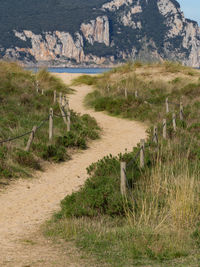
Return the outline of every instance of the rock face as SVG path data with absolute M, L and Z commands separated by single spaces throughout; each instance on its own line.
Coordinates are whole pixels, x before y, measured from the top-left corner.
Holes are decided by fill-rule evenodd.
M 12 32 L 13 36 L 12 41 L 7 47 L 3 46 L 0 39 L 0 54 L 2 58 L 9 58 L 19 60 L 29 64 L 64 65 L 111 64 L 129 59 L 156 60 L 177 60 L 183 62 L 183 64 L 195 67 L 200 67 L 200 29 L 197 23 L 185 18 L 177 1 L 173 0 L 111 0 L 113 1 L 98 0 L 98 6 L 92 5 L 90 18 L 79 19 L 79 26 L 72 32 L 66 24 L 66 31 L 55 26 L 54 30 L 48 31 L 44 29 L 40 32 L 35 32 L 24 25 L 21 29 L 13 28 Z M 78 20 L 75 16 L 73 20 Z
M 89 43 L 93 45 L 95 43 L 93 42 L 103 43 L 107 46 L 109 46 L 110 42 L 109 29 L 109 23 L 107 15 L 102 17 L 97 17 L 96 20 L 91 20 L 90 23 L 86 24 L 82 23 L 81 28 L 81 30 L 84 36 Z

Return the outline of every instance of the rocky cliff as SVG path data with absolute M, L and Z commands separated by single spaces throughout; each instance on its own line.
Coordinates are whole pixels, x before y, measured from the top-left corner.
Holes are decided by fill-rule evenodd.
M 106 64 L 111 64 L 131 59 L 154 60 L 177 60 L 194 67 L 200 67 L 200 30 L 197 23 L 185 18 L 177 1 L 173 0 L 99 0 L 97 5 L 91 3 L 87 5 L 87 0 L 84 7 L 83 12 L 88 12 L 87 19 L 83 16 L 75 17 L 72 15 L 71 19 L 72 27 L 68 24 L 60 26 L 60 24 L 50 20 L 51 26 L 51 30 L 49 30 L 48 23 L 43 27 L 41 22 L 41 29 L 34 30 L 34 26 L 26 25 L 26 20 L 18 27 L 11 26 L 9 41 L 4 45 L 0 37 L 0 54 L 2 58 L 9 58 L 19 60 L 31 64 L 35 63 L 49 65 L 84 65 L 95 64 L 99 65 Z M 70 13 L 76 15 L 76 10 Z M 77 24 L 72 24 L 74 19 Z M 65 16 L 61 19 L 65 22 Z

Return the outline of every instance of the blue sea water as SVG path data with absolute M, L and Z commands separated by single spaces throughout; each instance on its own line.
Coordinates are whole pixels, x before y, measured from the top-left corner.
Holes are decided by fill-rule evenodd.
M 92 74 L 97 74 L 105 72 L 111 70 L 108 68 L 48 68 L 49 73 L 50 72 L 57 73 L 75 73 Z
M 89 74 L 97 74 L 109 71 L 111 69 L 109 68 L 60 68 L 56 67 L 54 68 L 48 68 L 48 71 L 54 73 L 72 73 Z M 38 68 L 28 68 L 28 69 L 33 71 L 36 72 L 38 71 Z

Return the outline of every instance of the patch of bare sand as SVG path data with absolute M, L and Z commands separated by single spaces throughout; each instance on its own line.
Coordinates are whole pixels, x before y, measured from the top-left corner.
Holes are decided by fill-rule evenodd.
M 60 201 L 67 195 L 78 189 L 84 183 L 87 178 L 86 167 L 108 154 L 116 155 L 121 152 L 125 151 L 126 147 L 130 151 L 138 142 L 141 138 L 145 138 L 145 126 L 138 122 L 130 121 L 109 116 L 103 113 L 98 113 L 91 110 L 87 110 L 83 105 L 83 99 L 92 89 L 87 86 L 80 86 L 75 88 L 76 93 L 70 96 L 70 107 L 76 111 L 82 113 L 87 113 L 95 117 L 97 121 L 103 130 L 102 139 L 91 142 L 88 150 L 75 154 L 71 161 L 58 165 L 52 164 L 44 173 L 37 172 L 34 179 L 26 180 L 22 179 L 13 184 L 5 191 L 0 193 L 0 266 L 20 267 L 25 266 L 85 266 L 84 260 L 81 260 L 77 251 L 68 247 L 64 251 L 58 246 L 45 240 L 39 232 L 40 225 L 50 218 L 53 213 L 58 210 Z M 60 74 L 56 74 L 65 82 L 69 84 L 76 75 Z

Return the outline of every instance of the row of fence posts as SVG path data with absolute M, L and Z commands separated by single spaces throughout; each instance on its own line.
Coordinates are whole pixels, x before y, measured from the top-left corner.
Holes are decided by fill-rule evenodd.
M 124 95 L 127 100 L 128 97 L 128 92 L 126 88 L 124 90 Z M 136 90 L 134 94 L 135 94 L 135 98 L 138 98 L 138 91 Z M 108 95 L 110 92 L 110 87 L 108 84 L 107 89 Z M 117 91 L 120 92 L 120 87 L 117 87 Z
M 61 114 L 60 118 L 61 117 L 62 117 L 64 122 L 67 127 L 67 132 L 70 132 L 71 128 L 71 113 L 69 107 L 69 102 L 66 95 L 62 96 L 62 94 L 60 91 L 58 101 Z M 50 108 L 49 115 L 49 141 L 52 141 L 53 137 L 53 121 L 54 115 L 53 108 Z M 57 94 L 55 90 L 54 92 L 54 104 L 56 103 L 57 99 Z M 66 114 L 65 112 L 66 109 Z
M 60 91 L 58 101 L 61 114 L 61 116 L 59 116 L 63 118 L 63 120 L 67 127 L 67 132 L 70 132 L 71 128 L 71 115 L 69 107 L 69 102 L 66 95 L 62 96 L 62 94 Z M 52 106 L 49 111 L 49 141 L 52 142 L 53 138 L 53 122 L 54 114 Z M 26 146 L 25 151 L 29 151 L 37 130 L 37 126 L 34 126 L 31 132 Z M 57 100 L 57 93 L 55 89 L 53 99 L 53 104 L 56 104 Z M 36 81 L 36 92 L 39 93 L 39 83 L 40 82 Z M 42 95 L 44 95 L 44 91 L 42 89 Z M 67 115 L 66 116 L 65 109 L 67 113 Z
M 64 122 L 67 126 L 67 132 L 71 131 L 70 130 L 70 116 L 69 103 L 66 96 L 62 97 L 62 93 L 60 91 L 59 96 L 59 100 L 58 100 L 61 113 L 61 117 L 63 118 Z M 124 197 L 126 194 L 126 162 L 121 162 L 121 181 L 120 185 L 121 193 Z M 140 168 L 143 169 L 145 165 L 145 140 L 141 138 L 140 143 Z M 52 141 L 53 137 L 53 118 L 54 116 L 53 112 L 53 108 L 50 108 L 49 117 L 49 140 Z M 33 141 L 37 128 L 38 127 L 34 126 L 29 138 L 26 148 L 26 151 L 29 151 L 31 144 Z M 167 120 L 163 118 L 163 125 L 162 123 L 163 131 L 163 138 L 167 140 Z M 153 133 L 153 142 L 158 145 L 158 130 L 157 126 L 154 126 Z M 176 116 L 174 112 L 172 115 L 172 122 L 174 131 L 176 131 Z M 180 105 L 180 120 L 183 120 L 183 104 L 181 100 Z M 169 102 L 167 97 L 165 102 L 166 106 L 166 113 L 169 113 Z M 53 102 L 55 104 L 57 100 L 57 95 L 56 91 L 54 91 L 54 95 Z M 36 91 L 39 92 L 39 84 L 37 80 L 36 83 Z M 128 98 L 127 88 L 126 90 L 125 88 L 125 98 Z M 138 98 L 138 92 L 136 89 L 135 94 L 135 98 Z M 66 108 L 67 114 L 67 119 L 64 110 L 64 108 Z M 107 87 L 108 93 L 110 93 L 110 88 L 109 86 Z M 44 95 L 44 91 L 42 89 L 42 95 Z M 118 90 L 119 92 L 119 88 L 118 86 Z
M 120 184 L 120 188 L 122 196 L 126 196 L 127 187 L 126 186 L 126 162 L 121 162 L 120 165 L 121 170 L 120 173 L 121 182 Z M 139 159 L 140 168 L 143 169 L 145 165 L 145 141 L 146 140 L 142 139 L 140 141 L 140 161 Z M 163 139 L 167 139 L 167 119 L 163 119 L 162 128 L 162 133 Z M 153 141 L 157 146 L 158 144 L 158 128 L 159 127 L 155 126 L 153 128 Z M 174 112 L 172 115 L 172 123 L 174 131 L 176 132 L 176 115 Z M 180 105 L 180 113 L 179 111 L 180 120 L 182 121 L 184 120 L 183 115 L 183 104 L 181 100 Z M 168 97 L 166 100 L 166 113 L 169 113 L 169 106 Z
M 183 104 L 181 100 L 180 103 L 180 119 L 183 120 Z M 166 113 L 169 113 L 169 101 L 167 96 L 165 103 L 166 103 Z M 124 90 L 124 95 L 127 100 L 128 97 L 128 92 L 126 88 Z M 135 94 L 135 98 L 138 98 L 138 92 L 137 90 L 133 93 Z M 108 85 L 107 88 L 108 93 L 110 93 L 110 88 Z M 118 92 L 121 90 L 119 89 L 121 88 L 117 87 Z

